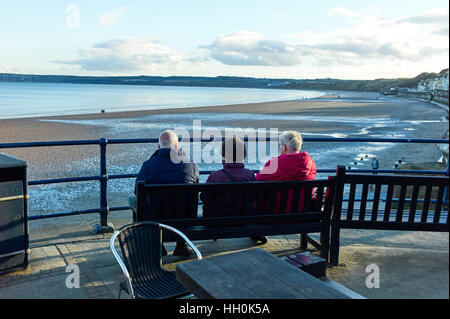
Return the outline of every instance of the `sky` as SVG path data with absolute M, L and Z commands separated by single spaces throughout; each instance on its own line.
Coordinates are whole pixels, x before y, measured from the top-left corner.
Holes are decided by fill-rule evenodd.
M 413 77 L 423 72 L 439 72 L 449 65 L 449 5 L 447 0 L 389 0 L 365 1 L 343 0 L 339 1 L 265 0 L 170 0 L 166 1 L 156 0 L 70 0 L 10 1 L 0 0 L 0 73 L 107 76 L 112 75 L 197 76 L 233 76 L 304 79 L 322 78 L 365 79 Z

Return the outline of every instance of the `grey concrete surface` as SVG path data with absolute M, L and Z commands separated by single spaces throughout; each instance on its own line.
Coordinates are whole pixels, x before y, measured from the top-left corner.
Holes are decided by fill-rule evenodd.
M 386 231 L 342 230 L 339 266 L 327 267 L 327 279 L 335 282 L 369 299 L 374 298 L 394 299 L 399 298 L 449 298 L 449 242 L 448 233 Z M 121 271 L 110 250 L 109 243 L 110 234 L 95 235 L 93 227 L 98 221 L 98 215 L 71 217 L 71 223 L 63 225 L 54 221 L 48 222 L 30 223 L 30 263 L 28 269 L 0 275 L 0 298 L 21 298 L 32 299 L 36 298 L 55 299 L 116 298 L 119 284 L 123 277 Z M 280 257 L 301 251 L 299 247 L 299 235 L 269 237 L 269 242 L 261 247 L 248 238 L 209 240 L 194 242 L 204 257 L 260 247 Z M 76 264 L 80 271 L 80 288 L 66 288 L 66 279 L 71 273 L 66 271 L 66 266 Z M 163 258 L 163 267 L 173 271 L 178 263 L 190 261 L 171 255 L 175 243 L 165 243 L 169 254 Z M 379 288 L 367 288 L 366 280 L 370 273 L 366 272 L 366 267 L 372 264 L 378 265 L 380 284 Z M 132 221 L 128 212 L 111 216 L 111 222 L 117 228 Z M 122 293 L 122 298 L 127 298 L 126 294 Z M 309 249 L 314 250 L 310 245 Z

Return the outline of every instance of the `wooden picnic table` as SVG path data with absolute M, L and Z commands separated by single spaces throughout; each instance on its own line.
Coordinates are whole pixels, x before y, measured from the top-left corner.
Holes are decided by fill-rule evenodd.
M 291 265 L 261 248 L 221 255 L 177 265 L 176 270 L 176 278 L 185 288 L 199 298 L 233 299 L 346 299 L 350 297 L 303 271 Z

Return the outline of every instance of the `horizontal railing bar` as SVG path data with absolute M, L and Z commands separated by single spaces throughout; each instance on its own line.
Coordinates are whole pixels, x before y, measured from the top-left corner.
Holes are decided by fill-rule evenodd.
M 441 174 L 446 175 L 448 171 L 442 170 L 398 170 L 376 169 L 378 170 L 370 169 L 346 169 L 347 174 L 348 173 L 352 172 L 359 173 L 398 173 L 407 174 L 405 173 L 414 174 Z M 334 173 L 337 170 L 333 170 Z M 319 172 L 319 168 L 317 171 Z
M 387 138 L 347 138 L 325 137 L 304 137 L 303 140 L 313 142 L 371 142 L 394 143 L 427 143 L 450 144 L 450 140 L 440 139 L 431 139 Z M 40 147 L 63 146 L 86 145 L 99 145 L 101 140 L 73 140 L 71 141 L 61 141 L 39 142 L 2 143 L 0 143 L 0 148 L 17 148 Z M 154 138 L 150 138 L 148 139 L 114 139 L 106 140 L 106 144 L 119 144 L 142 143 L 158 143 L 158 139 Z M 226 138 L 224 137 L 218 139 L 211 138 L 207 139 L 189 138 L 189 142 L 211 142 L 217 140 L 223 140 Z M 269 141 L 273 139 L 271 137 L 259 138 L 253 138 L 243 137 L 244 141 Z M 181 138 L 180 140 L 184 142 Z
M 72 216 L 88 214 L 98 213 L 101 211 L 98 209 L 86 209 L 88 210 L 71 211 L 67 212 L 55 213 L 43 215 L 36 215 L 30 216 L 29 215 L 28 220 L 38 220 L 52 218 L 57 217 L 61 217 Z M 131 208 L 128 206 L 122 206 L 118 207 L 113 207 L 109 208 L 109 211 L 119 211 L 128 210 Z
M 56 179 L 41 180 L 29 181 L 28 184 L 29 186 L 38 185 L 52 184 L 57 183 L 74 182 L 78 182 L 99 180 L 103 177 L 99 176 L 88 176 L 86 177 L 76 177 Z M 448 173 L 445 171 L 437 171 L 415 170 L 377 170 L 377 173 L 394 173 L 433 174 L 445 175 Z M 111 180 L 112 179 L 119 179 L 136 178 L 138 174 L 116 174 L 112 175 L 108 175 L 107 178 Z M 348 169 L 347 172 L 369 173 L 373 173 L 374 171 L 370 169 Z M 333 173 L 337 170 L 333 169 L 317 169 L 317 173 Z M 211 174 L 215 170 L 207 170 L 198 172 L 201 175 Z M 260 170 L 252 170 L 253 173 L 258 173 Z
M 41 185 L 58 183 L 75 182 L 90 181 L 99 180 L 102 178 L 99 176 L 89 176 L 85 177 L 73 177 L 67 178 L 53 179 L 41 180 L 29 181 L 28 184 L 29 186 L 36 185 Z
M 52 218 L 57 217 L 62 217 L 80 215 L 96 213 L 98 213 L 101 211 L 98 209 L 86 209 L 88 210 L 71 211 L 67 212 L 55 213 L 43 215 L 36 215 L 30 216 L 29 215 L 28 220 L 36 220 Z
M 0 148 L 18 148 L 39 147 L 44 147 L 65 146 L 88 145 L 97 145 L 101 142 L 98 140 L 76 140 L 74 141 L 62 141 L 40 142 L 32 142 L 10 143 L 0 143 Z

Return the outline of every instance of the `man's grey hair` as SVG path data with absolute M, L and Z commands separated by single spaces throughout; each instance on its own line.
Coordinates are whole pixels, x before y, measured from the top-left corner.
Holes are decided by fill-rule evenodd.
M 174 131 L 170 130 L 166 130 L 162 132 L 159 137 L 159 144 L 160 148 L 171 148 L 169 149 L 176 148 L 178 145 L 178 137 L 176 133 Z
M 279 143 L 286 146 L 288 151 L 291 152 L 299 152 L 301 149 L 303 141 L 302 137 L 300 133 L 295 131 L 284 131 L 279 137 Z

